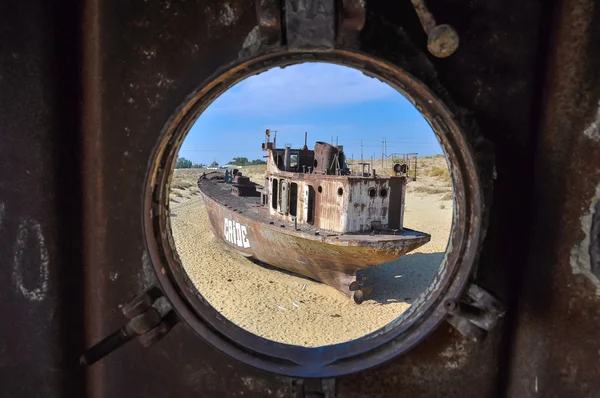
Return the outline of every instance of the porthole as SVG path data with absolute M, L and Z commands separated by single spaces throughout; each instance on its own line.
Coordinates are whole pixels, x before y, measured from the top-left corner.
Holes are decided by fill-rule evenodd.
M 362 337 L 341 343 L 314 347 L 300 346 L 270 340 L 252 333 L 223 316 L 194 286 L 179 257 L 172 238 L 169 199 L 173 169 L 182 143 L 191 126 L 213 101 L 231 87 L 245 78 L 265 71 L 275 66 L 286 66 L 307 61 L 304 53 L 266 56 L 236 66 L 202 85 L 186 100 L 164 127 L 151 159 L 145 185 L 143 208 L 143 220 L 148 252 L 160 285 L 179 316 L 201 337 L 220 350 L 237 359 L 265 370 L 296 377 L 333 377 L 372 367 L 404 353 L 420 341 L 445 319 L 444 303 L 446 299 L 459 297 L 469 278 L 477 251 L 481 232 L 482 205 L 481 180 L 465 135 L 457 123 L 458 118 L 423 84 L 395 65 L 363 55 L 337 51 L 310 54 L 311 60 L 339 64 L 364 71 L 390 85 L 416 104 L 435 132 L 452 171 L 448 176 L 453 186 L 452 202 L 448 210 L 453 218 L 448 244 L 449 250 L 443 254 L 440 267 L 435 276 L 435 283 L 420 294 L 406 311 L 386 325 Z M 299 187 L 296 194 L 301 202 L 297 212 L 303 211 L 302 205 L 314 204 L 320 201 L 310 189 L 304 190 Z M 313 228 L 311 233 L 315 240 L 335 239 Z M 292 303 L 280 304 L 287 312 L 296 307 Z M 354 188 L 346 186 L 348 198 L 354 198 Z M 311 219 L 317 222 L 321 214 L 316 213 Z M 393 192 L 386 190 L 384 195 L 393 198 Z M 341 186 L 337 191 L 339 196 L 345 193 Z M 285 311 L 275 306 L 272 311 Z M 271 228 L 282 229 L 278 223 Z M 279 161 L 279 166 L 284 167 L 285 162 Z M 286 234 L 294 228 L 285 228 Z M 316 158 L 312 164 L 317 168 Z
M 318 186 L 318 192 L 321 193 L 322 193 L 322 186 Z
M 387 189 L 383 188 L 380 191 L 380 196 L 383 198 L 387 197 L 388 191 Z
M 374 188 L 372 187 L 368 189 L 368 193 L 369 197 L 373 198 L 377 196 L 377 190 Z

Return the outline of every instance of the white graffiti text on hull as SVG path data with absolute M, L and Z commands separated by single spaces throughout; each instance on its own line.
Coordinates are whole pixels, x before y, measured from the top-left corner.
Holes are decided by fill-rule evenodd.
M 250 248 L 250 243 L 247 234 L 247 226 L 243 225 L 238 222 L 224 218 L 224 234 L 226 241 L 230 243 L 242 248 Z

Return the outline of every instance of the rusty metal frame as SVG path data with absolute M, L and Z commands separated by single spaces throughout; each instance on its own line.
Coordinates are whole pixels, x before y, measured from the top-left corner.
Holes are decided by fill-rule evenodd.
M 331 52 L 295 53 L 280 52 L 255 58 L 244 63 L 229 66 L 217 73 L 187 98 L 165 126 L 150 161 L 144 192 L 143 215 L 145 235 L 151 260 L 158 276 L 159 283 L 180 317 L 192 327 L 196 333 L 219 349 L 237 359 L 262 369 L 286 375 L 302 377 L 331 377 L 359 371 L 377 365 L 409 350 L 440 324 L 446 317 L 445 299 L 458 300 L 467 283 L 476 260 L 483 230 L 483 192 L 469 140 L 452 113 L 428 88 L 400 68 L 375 57 L 355 52 L 336 50 Z M 168 215 L 168 195 L 174 160 L 188 130 L 206 107 L 218 96 L 236 83 L 247 77 L 277 66 L 289 65 L 304 62 L 329 62 L 352 67 L 385 81 L 406 96 L 429 121 L 449 160 L 454 188 L 454 220 L 447 252 L 430 288 L 400 317 L 387 326 L 360 339 L 325 347 L 309 348 L 276 343 L 252 334 L 223 318 L 197 291 L 187 276 L 178 258 L 171 236 Z

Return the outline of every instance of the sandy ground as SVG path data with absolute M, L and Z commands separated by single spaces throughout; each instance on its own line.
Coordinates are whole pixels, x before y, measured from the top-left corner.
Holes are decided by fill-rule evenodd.
M 405 226 L 429 233 L 433 236 L 428 244 L 401 258 L 370 270 L 371 279 L 375 280 L 376 292 L 359 306 L 332 288 L 308 279 L 258 265 L 227 249 L 226 245 L 213 235 L 203 202 L 196 186 L 184 190 L 173 191 L 171 207 L 171 224 L 177 250 L 187 272 L 201 294 L 228 319 L 247 330 L 268 339 L 290 344 L 313 347 L 338 343 L 355 339 L 381 328 L 402 314 L 429 285 L 439 266 L 445 250 L 452 220 L 452 201 L 445 198 L 443 193 L 434 194 L 412 193 L 410 188 L 406 199 Z M 418 185 L 435 185 L 426 181 Z

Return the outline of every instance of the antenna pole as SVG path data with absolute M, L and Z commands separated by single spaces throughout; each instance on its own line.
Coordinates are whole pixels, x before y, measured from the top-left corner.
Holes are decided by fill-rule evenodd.
M 387 140 L 385 140 L 385 152 L 387 156 Z
M 363 162 L 363 142 L 361 139 L 361 162 Z

